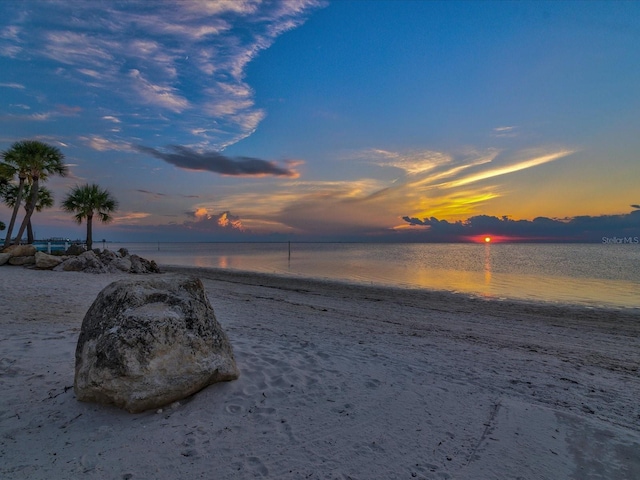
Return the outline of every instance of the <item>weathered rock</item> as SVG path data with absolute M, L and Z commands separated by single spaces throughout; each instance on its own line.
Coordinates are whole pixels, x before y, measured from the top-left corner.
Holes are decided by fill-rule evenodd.
M 82 271 L 92 273 L 111 273 L 126 272 L 142 274 L 155 273 L 160 273 L 160 270 L 155 261 L 150 261 L 135 255 L 129 256 L 127 249 L 120 249 L 117 253 L 107 250 L 94 249 L 90 251 L 85 251 L 79 255 L 75 256 L 67 256 L 62 263 L 54 268 L 55 271 Z
M 11 253 L 0 253 L 0 266 L 3 265 L 8 262 L 8 261 L 11 257 Z
M 239 374 L 229 340 L 217 321 L 200 279 L 179 275 L 167 275 L 119 280 L 103 289 L 85 315 L 77 344 L 74 387 L 78 400 L 116 405 L 133 413 L 160 407 L 191 395 L 212 383 L 237 379 Z
M 109 266 L 112 271 L 118 271 L 129 272 L 132 266 L 130 258 L 122 258 L 118 257 L 109 262 Z
M 101 262 L 105 265 L 107 265 L 113 261 L 114 259 L 119 258 L 116 253 L 106 249 L 101 251 L 98 249 L 94 250 Z
M 35 257 L 35 264 L 37 268 L 42 269 L 51 269 L 63 262 L 64 259 L 62 257 L 50 255 L 43 252 L 36 252 Z
M 83 246 L 79 244 L 71 244 L 65 253 L 68 255 L 79 255 L 85 252 L 86 252 L 86 248 Z
M 82 271 L 85 265 L 83 261 L 76 256 L 71 256 L 65 260 L 60 264 L 52 269 L 55 271 Z
M 11 265 L 18 266 L 31 265 L 35 264 L 35 256 L 13 256 L 7 261 Z
M 55 270 L 72 271 L 83 271 L 91 273 L 105 273 L 106 271 L 104 266 L 93 251 L 86 251 L 77 256 L 72 256 L 59 265 Z
M 136 255 L 130 255 L 131 266 L 130 271 L 132 273 L 159 273 L 159 269 L 155 261 L 150 261 Z
M 3 250 L 3 253 L 10 253 L 12 257 L 17 257 L 34 256 L 36 252 L 36 248 L 32 245 L 11 245 Z

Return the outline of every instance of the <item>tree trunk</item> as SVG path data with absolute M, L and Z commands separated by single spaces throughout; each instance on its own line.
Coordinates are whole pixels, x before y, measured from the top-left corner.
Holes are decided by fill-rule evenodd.
M 92 220 L 93 216 L 92 214 L 87 216 L 87 236 L 86 240 L 87 250 L 92 250 Z
M 16 202 L 14 206 L 12 215 L 5 239 L 4 247 L 8 247 L 11 243 L 11 239 L 12 233 L 19 210 L 22 199 L 22 194 L 26 177 L 20 175 L 19 180 L 18 190 L 16 198 Z
M 19 243 L 20 240 L 25 231 L 27 226 L 30 222 L 31 217 L 35 209 L 37 201 L 38 196 L 39 184 L 39 177 L 34 175 L 33 177 L 33 182 L 31 186 L 31 194 L 26 207 L 27 210 L 24 218 L 20 228 L 17 234 L 17 238 L 16 243 Z
M 34 234 L 31 220 L 29 220 L 29 222 L 27 225 L 27 243 L 29 244 L 33 244 L 34 242 Z

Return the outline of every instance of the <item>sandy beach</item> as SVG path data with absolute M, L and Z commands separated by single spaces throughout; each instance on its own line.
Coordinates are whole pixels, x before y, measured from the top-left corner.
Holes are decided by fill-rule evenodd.
M 170 267 L 162 269 L 201 277 L 218 320 L 230 337 L 241 374 L 237 381 L 213 385 L 189 398 L 162 409 L 134 415 L 112 407 L 77 402 L 73 389 L 75 344 L 85 312 L 103 287 L 124 275 L 42 271 L 6 266 L 0 268 L 0 477 L 4 479 L 247 479 L 251 478 L 308 479 L 640 479 L 640 313 L 629 310 L 603 310 L 542 304 L 490 301 L 445 293 L 372 287 L 216 270 Z

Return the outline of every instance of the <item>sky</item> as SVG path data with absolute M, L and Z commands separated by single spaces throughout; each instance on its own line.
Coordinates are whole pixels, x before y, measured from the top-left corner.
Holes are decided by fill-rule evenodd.
M 0 150 L 7 150 L 19 139 L 41 140 L 63 151 L 70 175 L 47 181 L 57 206 L 33 215 L 35 236 L 83 238 L 86 229 L 58 207 L 71 187 L 92 182 L 108 189 L 120 204 L 111 224 L 94 224 L 94 238 L 116 241 L 469 241 L 488 234 L 504 240 L 588 241 L 640 235 L 640 1 L 554 1 L 286 0 L 134 1 L 5 0 L 0 3 Z M 11 210 L 1 205 L 0 220 L 8 224 Z

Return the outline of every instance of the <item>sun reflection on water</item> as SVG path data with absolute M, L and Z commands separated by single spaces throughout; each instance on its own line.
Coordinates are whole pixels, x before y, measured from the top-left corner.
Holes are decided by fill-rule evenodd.
M 485 285 L 490 288 L 492 276 L 491 253 L 491 247 L 490 242 L 485 243 L 484 256 L 484 275 Z

